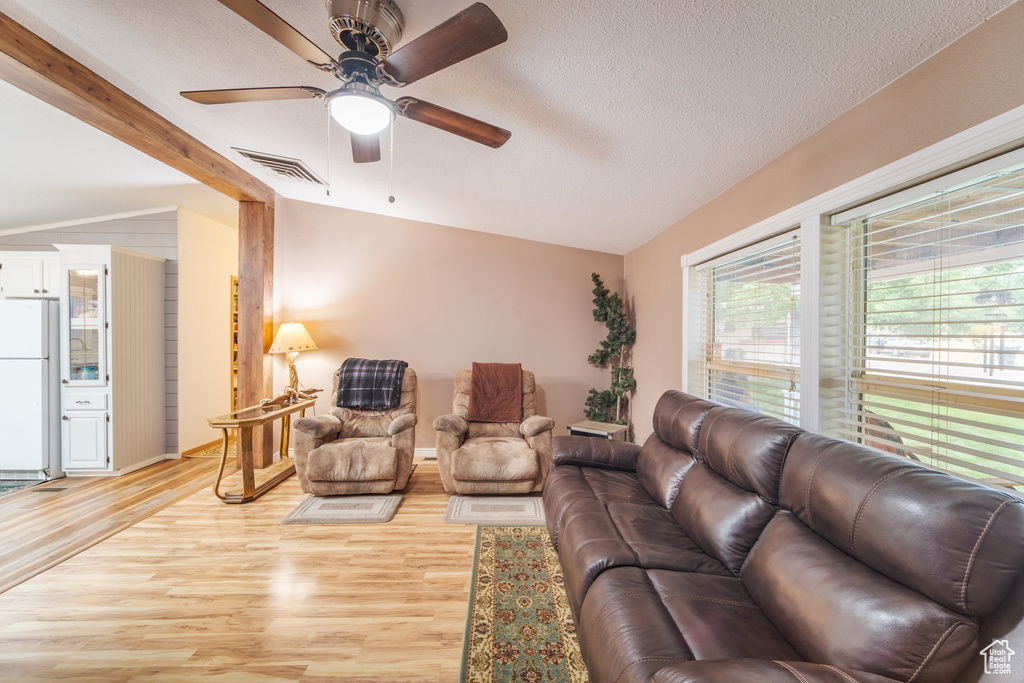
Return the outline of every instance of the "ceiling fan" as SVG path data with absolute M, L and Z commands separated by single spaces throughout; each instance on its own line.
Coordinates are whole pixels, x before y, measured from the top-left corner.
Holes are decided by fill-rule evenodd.
M 394 0 L 326 0 L 331 34 L 345 49 L 336 60 L 257 0 L 218 0 L 223 4 L 266 33 L 318 69 L 331 74 L 342 83 L 333 92 L 310 86 L 271 87 L 192 91 L 180 92 L 183 97 L 201 104 L 217 104 L 310 98 L 323 99 L 332 117 L 350 132 L 353 158 L 356 163 L 374 162 L 381 159 L 379 133 L 392 122 L 396 114 L 495 148 L 502 146 L 512 136 L 509 131 L 413 97 L 403 97 L 391 102 L 379 93 L 380 85 L 402 87 L 500 44 L 508 38 L 506 30 L 494 13 L 483 3 L 476 3 L 396 51 L 402 36 L 404 18 Z

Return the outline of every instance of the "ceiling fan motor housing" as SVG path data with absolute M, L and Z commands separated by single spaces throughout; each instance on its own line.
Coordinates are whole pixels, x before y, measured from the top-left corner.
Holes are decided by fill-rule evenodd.
M 393 0 L 326 0 L 330 30 L 336 41 L 349 50 L 356 50 L 361 48 L 373 56 L 382 59 L 388 56 L 401 40 L 404 24 L 404 18 L 400 10 Z

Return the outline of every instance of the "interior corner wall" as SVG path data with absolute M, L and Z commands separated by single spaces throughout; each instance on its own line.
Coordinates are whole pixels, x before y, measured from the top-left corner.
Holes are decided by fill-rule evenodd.
M 187 209 L 178 208 L 178 299 L 166 313 L 177 321 L 177 406 L 168 406 L 168 420 L 177 419 L 179 452 L 190 450 L 219 438 L 219 431 L 211 429 L 207 423 L 208 418 L 228 412 L 231 404 L 231 344 L 232 328 L 230 316 L 231 276 L 237 275 L 238 253 L 238 234 L 236 230 Z
M 275 233 L 275 323 L 303 322 L 319 349 L 299 354 L 296 365 L 301 384 L 325 390 L 316 404 L 317 414 L 327 414 L 332 373 L 349 357 L 405 359 L 416 372 L 419 382 L 416 447 L 434 447 L 433 419 L 451 412 L 455 373 L 475 362 L 518 362 L 537 376 L 539 412 L 556 420 L 555 434 L 564 434 L 567 425 L 583 419 L 583 404 L 590 388 L 607 388 L 608 373 L 586 363 L 608 331 L 592 318 L 592 271 L 601 274 L 610 290 L 622 292 L 623 256 L 572 248 L 282 199 L 277 206 Z M 287 385 L 287 369 L 283 357 L 275 356 L 275 388 Z
M 1024 2 L 1017 2 L 867 99 L 625 257 L 626 298 L 637 318 L 637 340 L 634 350 L 634 367 L 638 388 L 634 401 L 634 422 L 638 443 L 651 434 L 654 405 L 666 389 L 681 389 L 682 359 L 682 275 L 680 257 L 895 161 L 1024 104 Z

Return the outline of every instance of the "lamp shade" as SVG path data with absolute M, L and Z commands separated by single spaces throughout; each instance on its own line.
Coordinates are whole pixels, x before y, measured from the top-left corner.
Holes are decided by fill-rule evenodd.
M 289 322 L 281 325 L 270 348 L 268 353 L 290 353 L 317 349 L 316 345 L 302 324 Z
M 359 90 L 344 90 L 328 99 L 328 108 L 334 119 L 342 126 L 351 132 L 360 135 L 370 135 L 378 133 L 389 125 L 393 118 L 393 111 L 383 98 L 370 93 Z

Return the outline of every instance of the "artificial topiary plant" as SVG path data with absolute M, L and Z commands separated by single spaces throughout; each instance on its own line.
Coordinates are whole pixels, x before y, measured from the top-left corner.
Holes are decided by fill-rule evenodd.
M 625 314 L 622 300 L 617 293 L 611 294 L 597 273 L 593 273 L 594 291 L 594 320 L 605 323 L 608 330 L 608 336 L 600 342 L 600 347 L 588 357 L 588 362 L 598 368 L 609 366 L 611 378 L 610 388 L 604 391 L 590 390 L 586 403 L 585 416 L 592 421 L 628 425 L 628 420 L 623 417 L 628 399 L 624 396 L 637 388 L 632 369 L 627 363 L 631 347 L 635 343 L 636 333 Z

